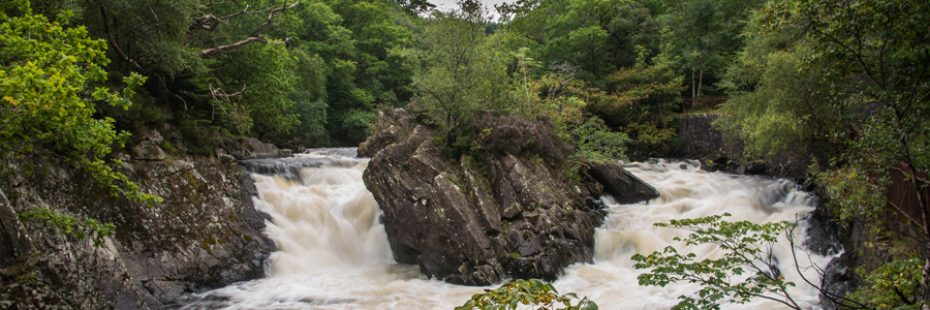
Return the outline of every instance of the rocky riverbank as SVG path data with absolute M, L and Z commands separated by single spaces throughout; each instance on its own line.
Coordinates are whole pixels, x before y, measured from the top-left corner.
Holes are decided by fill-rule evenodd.
M 252 200 L 255 190 L 251 178 L 230 155 L 203 157 L 166 158 L 154 142 L 143 142 L 131 159 L 125 161 L 121 169 L 146 192 L 159 195 L 165 202 L 152 207 L 113 197 L 88 182 L 86 174 L 56 165 L 39 163 L 31 174 L 21 167 L 16 179 L 6 180 L 2 183 L 0 242 L 0 278 L 0 307 L 98 309 L 158 309 L 170 307 L 182 294 L 264 276 L 263 263 L 274 246 L 262 233 L 267 216 L 253 209 Z M 113 236 L 94 241 L 93 232 L 85 227 L 89 218 L 114 224 Z M 23 218 L 22 213 L 41 207 L 63 216 L 51 218 Z

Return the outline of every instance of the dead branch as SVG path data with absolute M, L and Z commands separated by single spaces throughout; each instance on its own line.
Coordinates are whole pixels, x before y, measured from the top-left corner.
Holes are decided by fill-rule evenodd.
M 191 33 L 198 30 L 211 31 L 215 31 L 220 24 L 226 23 L 231 19 L 242 15 L 267 14 L 271 16 L 279 12 L 291 9 L 297 6 L 299 2 L 288 5 L 286 1 L 283 6 L 274 6 L 266 8 L 254 10 L 249 10 L 250 5 L 246 5 L 242 11 L 220 16 L 212 14 L 206 14 L 199 17 L 195 18 L 193 23 L 189 27 L 188 31 Z
M 203 57 L 209 57 L 220 53 L 238 48 L 254 42 L 266 43 L 268 41 L 264 38 L 259 36 L 254 36 L 232 43 L 218 46 L 201 50 L 200 54 Z
M 260 25 L 253 30 L 249 37 L 233 43 L 218 46 L 201 50 L 201 57 L 208 57 L 227 51 L 255 42 L 267 43 L 267 41 L 262 35 L 266 27 L 272 24 L 275 14 L 295 7 L 300 3 L 298 2 L 289 5 L 287 0 L 279 7 L 274 7 L 253 12 L 267 12 L 268 14 L 265 22 Z M 213 17 L 215 19 L 219 22 L 223 22 L 224 19 Z M 234 14 L 231 16 L 237 16 L 241 14 Z

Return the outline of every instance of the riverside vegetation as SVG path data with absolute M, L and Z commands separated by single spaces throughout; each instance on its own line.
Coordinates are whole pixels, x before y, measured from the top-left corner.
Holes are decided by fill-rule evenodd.
M 291 148 L 356 144 L 366 138 L 379 109 L 405 106 L 419 121 L 433 127 L 435 141 L 453 158 L 469 158 L 482 152 L 480 117 L 490 114 L 549 123 L 573 148 L 561 167 L 569 178 L 597 162 L 680 155 L 676 121 L 681 114 L 708 113 L 725 136 L 744 142 L 741 164 L 789 157 L 807 168 L 799 177 L 823 198 L 823 210 L 850 241 L 844 244 L 859 284 L 851 291 L 824 291 L 824 298 L 844 307 L 871 309 L 921 309 L 930 303 L 930 207 L 927 176 L 930 160 L 930 2 L 914 0 L 817 1 L 813 0 L 519 0 L 495 7 L 497 19 L 488 18 L 491 9 L 474 0 L 461 0 L 457 10 L 441 13 L 425 0 L 252 0 L 248 1 L 7 0 L 0 2 L 0 174 L 7 181 L 16 176 L 54 174 L 56 167 L 86 172 L 97 187 L 111 195 L 157 207 L 163 199 L 143 190 L 120 169 L 121 155 L 155 127 L 167 137 L 158 146 L 171 155 L 219 156 L 216 149 L 231 149 L 250 136 Z M 717 307 L 722 303 L 769 297 L 796 308 L 784 287 L 794 285 L 765 270 L 766 249 L 757 245 L 791 229 L 792 223 L 730 223 L 723 217 L 678 220 L 665 225 L 694 231 L 682 244 L 719 244 L 726 253 L 723 260 L 701 260 L 673 248 L 634 257 L 646 271 L 640 284 L 661 286 L 673 281 L 699 281 L 706 288 L 682 298 L 680 308 Z M 517 303 L 540 303 L 542 307 L 591 308 L 591 302 L 558 295 L 551 286 L 533 281 L 516 281 L 468 301 L 464 308 L 515 307 Z M 14 217 L 55 227 L 75 239 L 91 237 L 96 241 L 120 232 L 88 215 L 33 208 L 16 211 Z M 905 189 L 904 200 L 893 199 L 896 187 Z M 708 103 L 722 97 L 728 100 L 716 107 Z M 0 194 L 13 186 L 4 182 Z

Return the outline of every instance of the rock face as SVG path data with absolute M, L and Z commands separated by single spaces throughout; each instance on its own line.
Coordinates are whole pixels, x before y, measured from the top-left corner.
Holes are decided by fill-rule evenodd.
M 555 279 L 565 265 L 577 262 L 590 261 L 593 253 L 593 232 L 605 215 L 597 197 L 603 193 L 603 186 L 582 172 L 581 181 L 569 182 L 562 167 L 570 147 L 555 136 L 549 125 L 510 117 L 486 115 L 478 120 L 480 152 L 455 158 L 437 141 L 431 128 L 417 122 L 403 109 L 380 112 L 376 133 L 360 147 L 360 155 L 373 157 L 363 178 L 383 211 L 385 228 L 396 260 L 401 263 L 418 264 L 425 274 L 458 284 L 483 285 L 497 282 L 506 277 Z
M 154 141 L 144 140 L 132 148 L 133 154 L 133 158 L 141 160 L 147 160 L 158 161 L 166 159 L 166 154 Z
M 273 249 L 273 243 L 262 235 L 266 216 L 253 209 L 251 197 L 256 193 L 251 179 L 237 163 L 213 158 L 188 158 L 179 160 L 149 161 L 127 161 L 121 169 L 147 192 L 160 195 L 165 202 L 156 206 L 146 206 L 112 197 L 105 191 L 87 182 L 87 175 L 54 165 L 44 173 L 27 176 L 20 172 L 17 179 L 3 181 L 0 186 L 0 237 L 0 308 L 41 309 L 47 308 L 72 309 L 160 309 L 172 307 L 182 294 L 263 276 L 264 259 Z M 34 207 L 43 207 L 78 219 L 95 218 L 115 225 L 115 234 L 96 246 L 91 238 L 79 238 L 73 234 L 66 234 L 41 220 L 11 217 L 12 212 L 22 212 Z M 34 175 L 51 175 L 55 177 L 41 178 Z

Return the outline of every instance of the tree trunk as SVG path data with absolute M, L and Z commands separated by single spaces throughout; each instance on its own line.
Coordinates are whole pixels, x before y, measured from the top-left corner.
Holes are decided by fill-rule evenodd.
M 697 85 L 696 96 L 695 100 L 698 100 L 701 96 L 702 85 L 703 79 L 703 70 L 699 70 L 698 84 Z
M 695 72 L 692 68 L 691 77 L 691 102 L 690 106 L 694 107 L 694 101 L 696 97 L 696 85 Z

